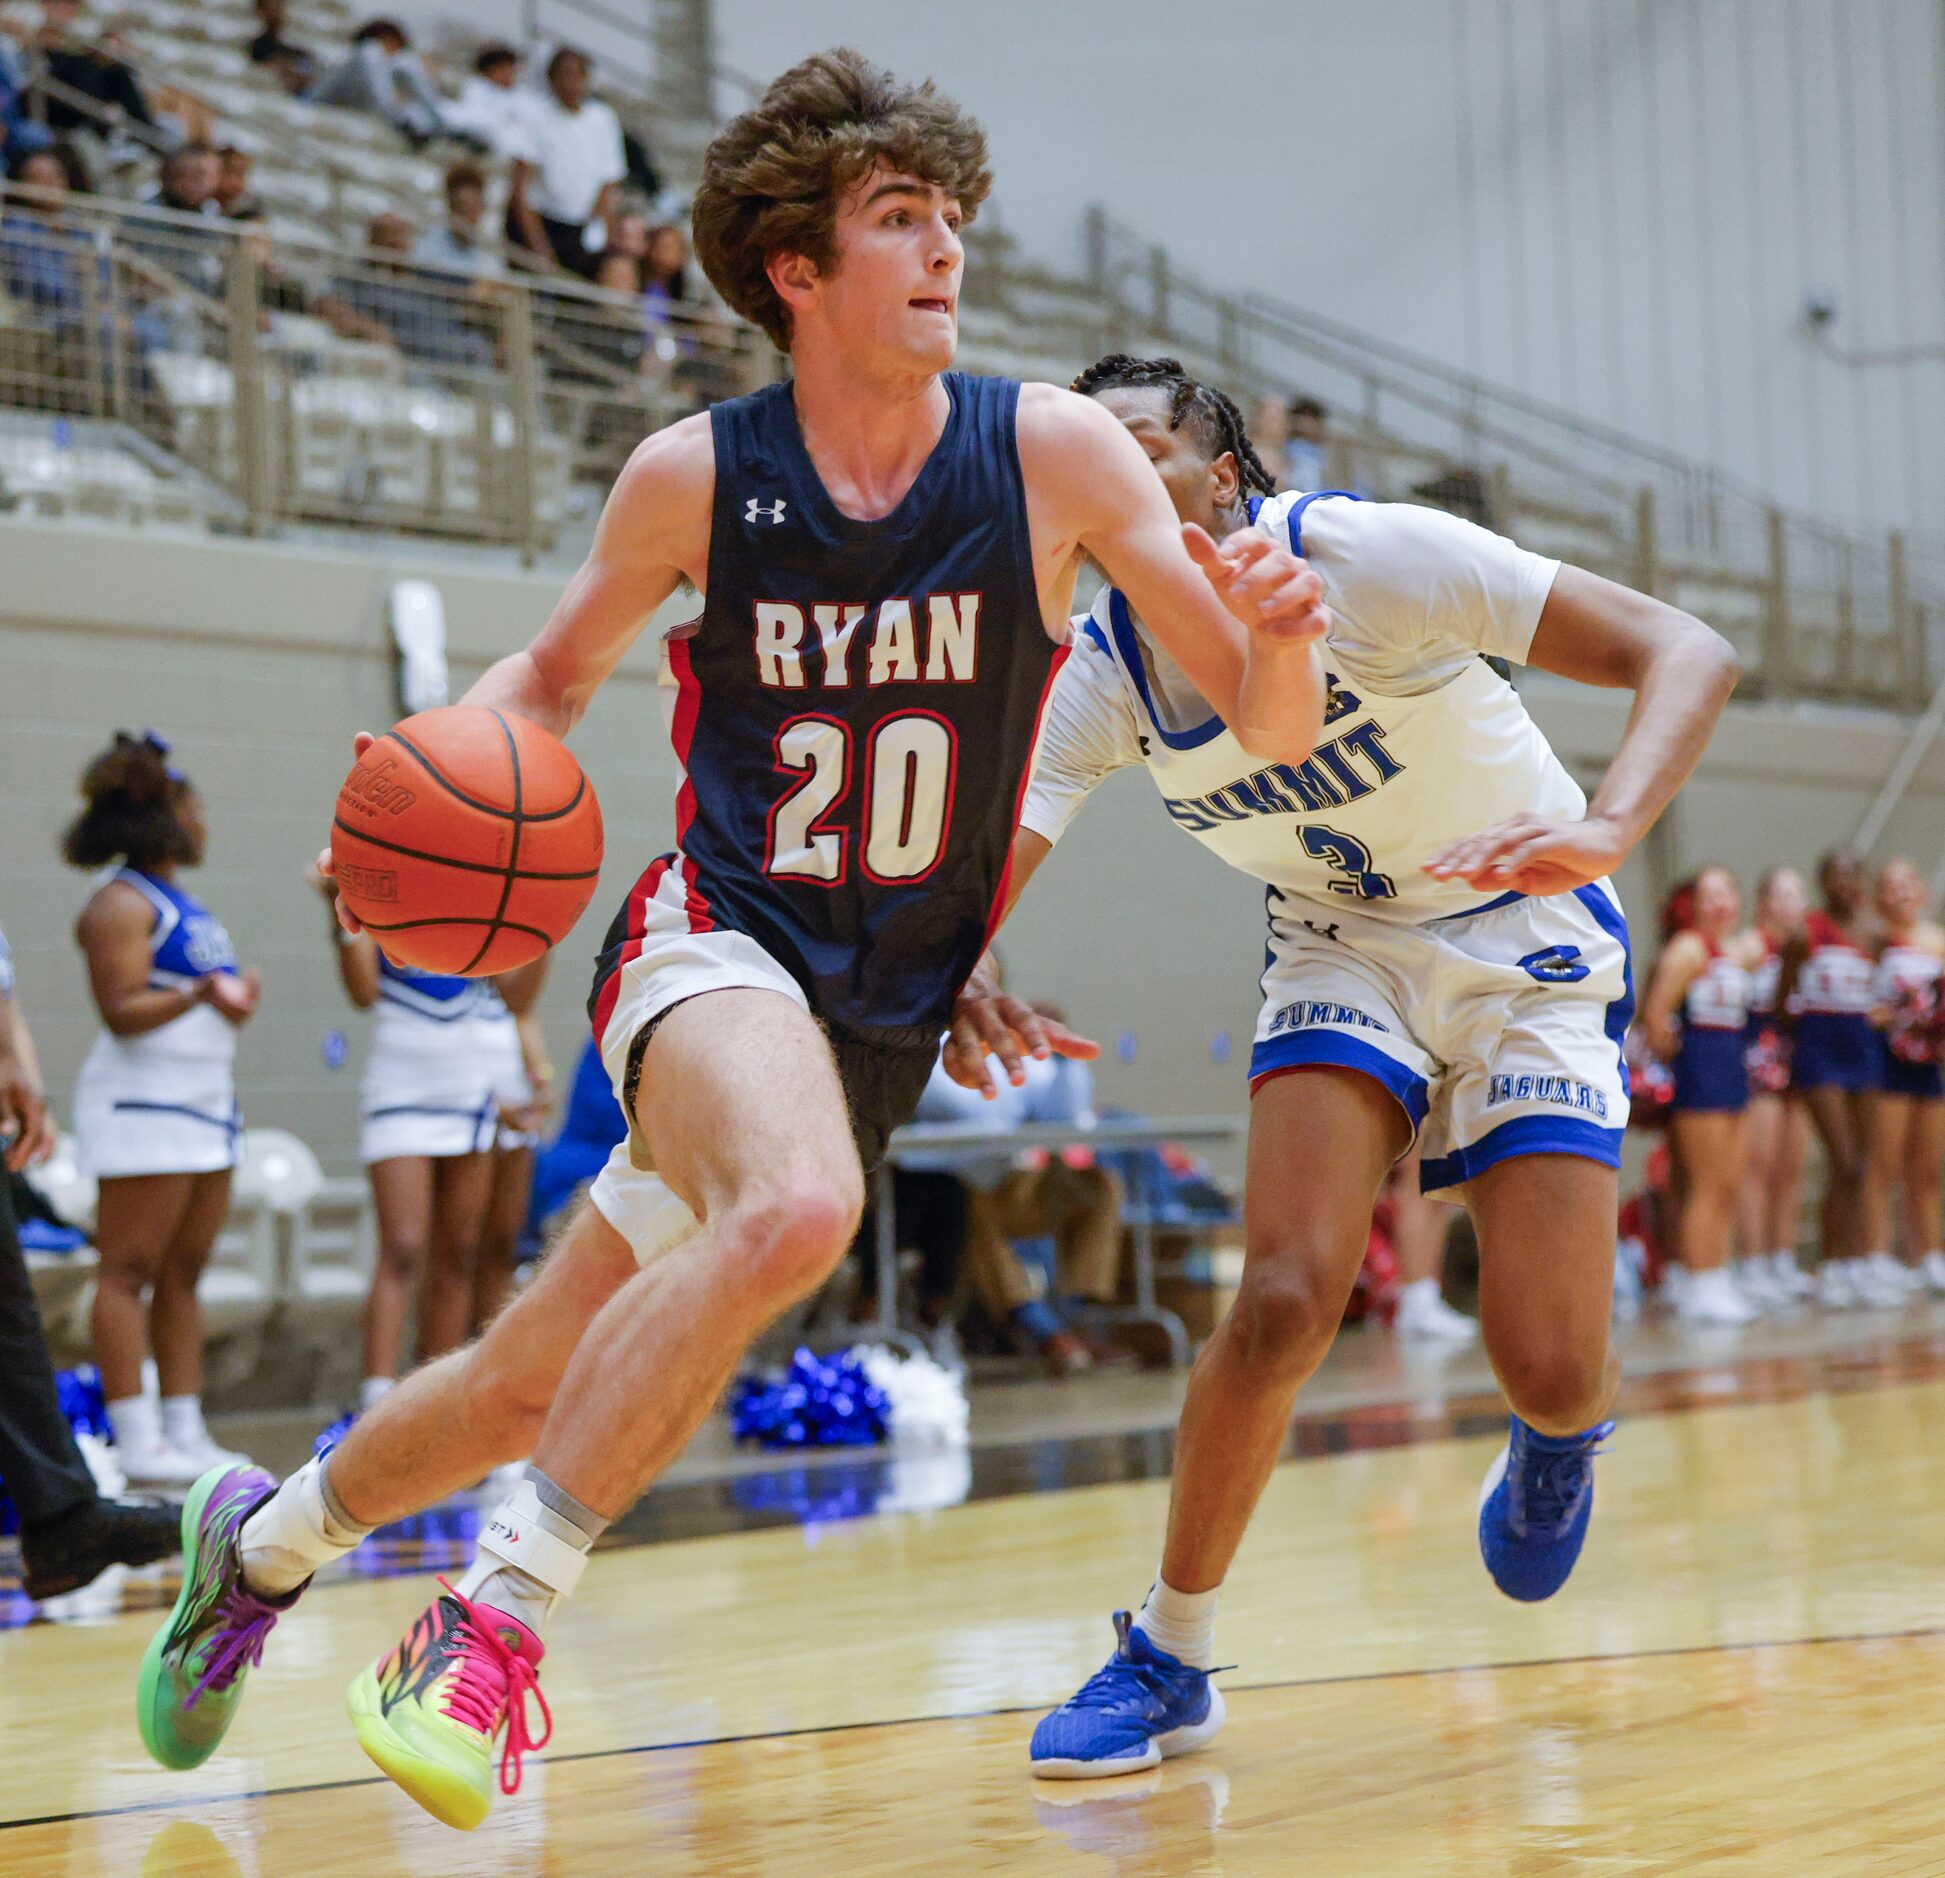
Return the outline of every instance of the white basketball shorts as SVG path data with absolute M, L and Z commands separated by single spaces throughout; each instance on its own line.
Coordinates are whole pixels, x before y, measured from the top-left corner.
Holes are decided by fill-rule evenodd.
M 1457 1187 L 1500 1161 L 1531 1154 L 1569 1154 L 1617 1167 L 1629 1104 L 1622 1045 L 1634 1005 L 1626 922 L 1610 883 L 1544 898 L 1506 896 L 1476 911 L 1421 925 L 1404 925 L 1272 889 L 1263 1000 L 1249 1069 L 1253 1090 L 1280 1073 L 1320 1065 L 1360 1070 L 1383 1084 L 1403 1107 L 1420 1139 L 1425 1192 Z
M 760 989 L 776 992 L 809 1009 L 799 983 L 754 939 L 695 916 L 679 854 L 661 858 L 646 871 L 629 897 L 625 942 L 613 967 L 596 985 L 595 1030 L 604 1065 L 628 1123 L 629 1135 L 616 1146 L 588 1192 L 590 1203 L 626 1242 L 643 1266 L 696 1231 L 696 1216 L 655 1173 L 636 1124 L 629 1090 L 630 1058 L 638 1037 L 676 1005 L 702 993 L 727 989 Z

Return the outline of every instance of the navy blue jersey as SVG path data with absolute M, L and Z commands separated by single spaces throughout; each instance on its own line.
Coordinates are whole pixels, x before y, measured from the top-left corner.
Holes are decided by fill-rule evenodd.
M 715 483 L 705 609 L 694 631 L 670 648 L 680 690 L 673 735 L 687 774 L 676 812 L 678 852 L 651 867 L 610 934 L 594 1003 L 603 1025 L 602 990 L 641 939 L 635 907 L 671 869 L 681 878 L 691 930 L 729 929 L 755 938 L 801 985 L 816 1014 L 863 1034 L 941 1026 L 986 940 L 1002 888 L 1023 786 L 1058 651 L 1042 626 L 1015 435 L 1017 383 L 952 373 L 943 378 L 952 408 L 941 438 L 904 499 L 881 521 L 850 520 L 831 501 L 804 446 L 788 382 L 712 408 Z

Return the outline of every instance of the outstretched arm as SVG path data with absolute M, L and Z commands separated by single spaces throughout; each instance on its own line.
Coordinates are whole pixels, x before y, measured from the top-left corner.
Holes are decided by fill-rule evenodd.
M 1322 583 L 1301 561 L 1254 530 L 1241 530 L 1218 546 L 1199 529 L 1178 522 L 1165 487 L 1141 449 L 1111 414 L 1088 399 L 1042 385 L 1023 388 L 1017 430 L 1022 466 L 1035 497 L 1035 530 L 1051 526 L 1059 565 L 1077 551 L 1095 559 L 1251 756 L 1298 763 L 1308 756 L 1321 729 L 1325 687 L 1316 642 L 1329 628 Z
M 1656 820 L 1698 763 L 1739 675 L 1739 662 L 1728 642 L 1699 620 L 1667 604 L 1577 568 L 1561 566 L 1543 610 L 1528 654 L 1530 664 L 1592 686 L 1634 689 L 1635 700 L 1622 741 L 1583 819 L 1572 821 L 1534 815 L 1517 816 L 1450 846 L 1426 865 L 1440 879 L 1462 878 L 1481 890 L 1547 895 L 1569 891 L 1613 873 Z
M 469 689 L 462 702 L 510 711 L 538 722 L 557 735 L 567 734 L 653 613 L 686 576 L 700 587 L 705 579 L 715 458 L 706 413 L 654 434 L 635 450 L 609 497 L 587 559 L 570 582 L 545 626 L 529 647 L 495 664 Z

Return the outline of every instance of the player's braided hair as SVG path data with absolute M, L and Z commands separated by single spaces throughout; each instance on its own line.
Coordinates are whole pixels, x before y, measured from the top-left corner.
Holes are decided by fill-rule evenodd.
M 1212 461 L 1226 451 L 1235 457 L 1243 495 L 1252 491 L 1265 495 L 1275 494 L 1276 481 L 1257 455 L 1237 405 L 1224 393 L 1191 377 L 1179 360 L 1168 357 L 1143 359 L 1117 353 L 1101 359 L 1077 376 L 1070 389 L 1085 396 L 1116 387 L 1156 388 L 1168 393 L 1170 430 L 1180 430 L 1186 422 Z

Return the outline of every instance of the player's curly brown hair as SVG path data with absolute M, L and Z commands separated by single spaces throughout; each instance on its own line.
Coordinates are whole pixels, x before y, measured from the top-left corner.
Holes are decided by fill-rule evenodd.
M 972 218 L 992 187 L 984 132 L 976 121 L 929 82 L 909 86 L 849 48 L 840 48 L 800 62 L 773 82 L 758 103 L 723 127 L 708 147 L 693 208 L 694 249 L 705 273 L 730 306 L 762 327 L 781 351 L 789 349 L 791 316 L 767 276 L 767 260 L 776 253 L 802 253 L 822 271 L 835 262 L 835 222 L 844 196 L 879 161 L 934 185 L 957 202 L 966 221 Z

